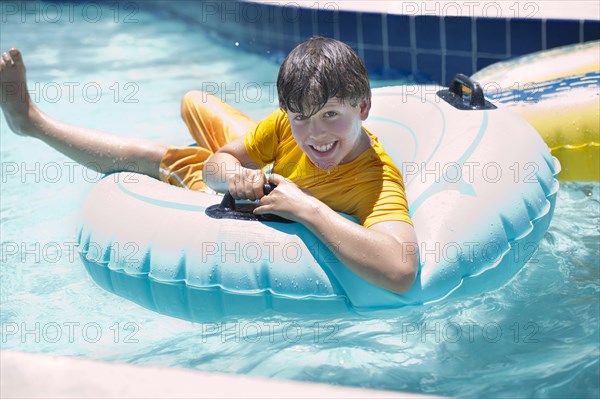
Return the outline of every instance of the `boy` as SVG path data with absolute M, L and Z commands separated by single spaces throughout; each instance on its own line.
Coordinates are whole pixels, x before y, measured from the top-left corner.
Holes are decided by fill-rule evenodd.
M 255 212 L 274 214 L 303 224 L 323 242 L 334 244 L 337 258 L 355 273 L 371 283 L 397 293 L 407 292 L 413 284 L 418 265 L 413 249 L 417 247 L 415 233 L 410 220 L 400 173 L 375 137 L 361 125 L 370 112 L 371 94 L 366 66 L 349 46 L 332 39 L 313 37 L 292 50 L 281 66 L 277 82 L 280 109 L 257 124 L 241 113 L 201 92 L 190 92 L 183 99 L 182 114 L 199 147 L 169 147 L 143 139 L 120 137 L 103 132 L 74 126 L 53 119 L 40 111 L 31 101 L 26 87 L 25 68 L 20 52 L 14 48 L 2 55 L 0 62 L 1 106 L 10 127 L 15 133 L 38 138 L 83 165 L 93 162 L 105 173 L 127 170 L 142 173 L 167 182 L 198 190 L 208 187 L 219 192 L 229 191 L 236 199 L 260 200 Z M 264 195 L 262 187 L 267 182 L 278 187 L 268 195 Z M 340 216 L 337 212 L 349 214 L 357 218 L 360 225 Z M 261 169 L 268 164 L 273 164 L 273 172 L 267 177 Z

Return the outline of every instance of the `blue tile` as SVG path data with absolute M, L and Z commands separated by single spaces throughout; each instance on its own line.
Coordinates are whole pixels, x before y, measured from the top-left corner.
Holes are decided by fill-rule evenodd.
M 313 36 L 313 13 L 316 11 L 309 9 L 300 9 L 299 16 L 299 20 L 300 36 L 301 40 L 308 38 Z
M 298 6 L 294 6 L 295 3 L 285 3 L 283 6 L 279 7 L 284 23 L 288 24 L 292 24 L 296 23 L 300 20 L 301 16 L 301 10 Z
M 478 57 L 477 62 L 476 66 L 478 72 L 479 71 L 485 67 L 500 61 L 500 59 L 490 58 L 479 58 Z
M 240 23 L 236 23 L 232 21 L 225 20 L 225 21 L 221 23 L 220 27 L 218 28 L 220 33 L 221 33 L 226 37 L 235 37 L 239 35 L 240 40 L 241 39 L 246 37 L 246 34 L 244 34 L 247 28 Z
M 364 61 L 369 71 L 374 70 L 380 74 L 383 69 L 383 51 L 379 50 L 364 50 Z
M 546 25 L 546 38 L 547 48 L 551 48 L 569 44 L 578 43 L 579 41 L 579 21 L 569 20 L 547 20 Z
M 336 10 L 320 9 L 317 13 L 318 35 L 334 38 L 334 25 L 335 21 L 339 19 L 338 14 Z
M 287 56 L 298 43 L 295 40 L 291 39 L 285 39 L 282 44 L 281 52 L 284 53 L 284 56 Z
M 440 17 L 434 16 L 417 16 L 415 19 L 415 23 L 416 41 L 417 49 L 441 49 L 440 40 Z
M 295 33 L 294 25 L 298 23 L 299 18 L 297 12 L 297 8 L 293 7 L 286 6 L 279 8 L 276 14 L 276 18 L 280 18 L 282 25 L 284 35 L 293 40 L 295 40 Z
M 266 48 L 269 42 L 271 41 L 267 35 L 265 35 L 265 30 L 269 29 L 267 18 L 268 14 L 267 13 L 266 5 L 259 3 L 249 3 L 244 12 L 242 12 L 241 18 L 246 20 L 246 24 L 250 27 L 250 31 L 255 37 L 255 44 L 262 49 Z M 251 4 L 255 7 L 250 7 Z
M 542 35 L 541 30 L 542 28 L 540 20 L 531 20 L 519 19 L 519 20 L 510 20 L 511 28 L 511 55 L 517 55 L 526 54 L 538 51 L 542 49 Z
M 358 44 L 357 35 L 357 30 L 356 15 L 354 12 L 346 11 L 339 11 L 339 22 L 340 40 L 351 46 Z
M 248 25 L 252 25 L 256 27 L 260 26 L 268 15 L 267 12 L 266 5 L 261 4 L 257 3 L 251 3 L 243 3 L 239 9 L 238 13 L 238 17 L 242 22 L 244 24 Z
M 428 77 L 434 82 L 441 83 L 442 81 L 442 69 L 441 56 L 437 55 L 425 54 L 417 54 L 417 70 L 422 74 Z
M 263 32 L 259 30 L 254 30 L 252 31 L 248 31 L 248 36 L 252 39 L 252 43 L 254 47 L 258 49 L 267 47 L 269 43 Z
M 280 29 L 282 30 L 290 23 L 284 20 L 284 12 L 283 14 L 284 7 L 276 6 L 271 6 L 268 12 L 268 20 L 272 30 Z
M 444 84 L 448 84 L 454 76 L 458 73 L 462 73 L 468 76 L 472 75 L 474 71 L 472 69 L 472 57 L 454 56 L 446 56 L 446 82 L 441 82 Z
M 406 51 L 397 51 L 389 50 L 389 56 L 390 68 L 393 70 L 398 71 L 402 73 L 407 75 L 412 73 L 411 53 Z
M 373 13 L 362 13 L 361 15 L 362 25 L 363 43 L 373 45 L 382 45 L 383 40 L 382 37 L 382 15 Z
M 593 21 L 587 20 L 585 21 L 584 22 L 584 41 L 600 40 L 600 22 L 598 21 Z
M 468 51 L 472 50 L 471 17 L 445 17 L 446 47 L 449 50 Z
M 505 55 L 506 53 L 506 19 L 495 19 L 479 18 L 476 20 L 477 30 L 477 52 Z
M 389 46 L 394 47 L 407 47 L 407 48 L 411 46 L 410 35 L 410 17 L 405 15 L 395 15 L 387 14 L 388 42 Z

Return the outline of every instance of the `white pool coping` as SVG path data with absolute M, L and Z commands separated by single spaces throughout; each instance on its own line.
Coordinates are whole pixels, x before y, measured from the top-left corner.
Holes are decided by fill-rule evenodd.
M 568 1 L 546 0 L 539 1 L 525 0 L 445 0 L 441 1 L 421 0 L 404 0 L 400 1 L 392 0 L 340 0 L 336 1 L 326 0 L 243 0 L 250 2 L 315 9 L 356 11 L 408 15 L 466 16 L 475 17 L 506 18 L 559 19 L 584 20 L 600 20 L 600 2 L 596 0 L 580 0 Z
M 148 367 L 129 364 L 97 361 L 72 357 L 38 354 L 10 351 L 0 351 L 0 398 L 7 398 L 258 398 L 403 398 L 412 399 L 433 397 L 400 392 L 372 390 L 322 384 L 270 379 L 261 377 L 202 372 L 183 369 L 159 367 Z

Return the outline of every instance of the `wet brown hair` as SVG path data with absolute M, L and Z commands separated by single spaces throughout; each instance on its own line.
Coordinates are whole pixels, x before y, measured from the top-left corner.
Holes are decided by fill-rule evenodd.
M 371 92 L 367 69 L 364 63 L 349 46 L 337 40 L 323 37 L 315 36 L 299 44 L 288 54 L 280 68 L 277 81 L 279 105 L 282 109 L 310 117 L 316 113 L 333 97 L 337 97 L 343 102 L 348 101 L 353 107 L 362 101 L 369 101 L 371 97 Z

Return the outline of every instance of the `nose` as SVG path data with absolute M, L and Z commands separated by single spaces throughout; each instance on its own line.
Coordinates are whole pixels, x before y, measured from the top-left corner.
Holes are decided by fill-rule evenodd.
M 320 118 L 314 118 L 314 117 L 309 119 L 308 129 L 309 135 L 313 138 L 318 138 L 326 134 L 326 129 L 325 131 L 324 124 L 318 119 Z

